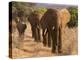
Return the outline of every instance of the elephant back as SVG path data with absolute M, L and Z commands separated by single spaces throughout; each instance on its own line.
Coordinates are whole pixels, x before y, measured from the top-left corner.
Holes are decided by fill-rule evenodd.
M 42 17 L 40 22 L 42 26 L 42 28 L 52 27 L 56 25 L 57 23 L 58 15 L 57 14 L 57 10 L 55 9 L 48 9 L 44 14 Z

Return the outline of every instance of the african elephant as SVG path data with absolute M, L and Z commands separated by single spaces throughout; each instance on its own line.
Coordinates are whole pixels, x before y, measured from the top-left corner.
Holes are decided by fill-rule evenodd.
M 40 37 L 40 29 L 39 24 L 40 26 L 39 20 L 40 20 L 38 12 L 37 14 L 35 10 L 34 12 L 33 12 L 28 16 L 28 20 L 31 26 L 32 34 L 33 39 L 34 37 L 34 41 L 39 42 L 40 42 L 41 38 Z
M 57 9 L 49 9 L 45 12 L 40 21 L 41 26 L 43 30 L 43 35 L 42 33 L 43 39 L 43 43 L 45 47 L 47 45 L 47 41 L 48 41 L 48 46 L 49 48 L 52 44 L 52 51 L 53 53 L 56 52 L 56 48 L 60 54 L 62 47 L 62 35 L 65 27 L 67 23 L 68 21 L 69 23 L 70 18 L 70 14 L 66 8 L 64 9 L 59 10 Z M 46 39 L 47 33 L 48 35 L 48 40 Z M 51 42 L 52 42 L 52 43 L 51 44 Z
M 16 20 L 17 20 L 16 24 L 16 28 L 18 32 L 18 39 L 16 47 L 19 48 L 23 47 L 24 35 L 25 31 L 27 28 L 26 22 L 25 24 L 23 20 L 24 17 L 23 16 L 21 17 L 17 17 Z
M 22 21 L 20 20 L 24 20 L 21 18 L 25 18 L 23 17 L 18 18 L 20 19 L 17 23 L 17 26 L 16 26 L 19 33 L 19 37 L 23 37 L 22 36 L 24 37 L 24 33 L 27 27 L 27 25 Z

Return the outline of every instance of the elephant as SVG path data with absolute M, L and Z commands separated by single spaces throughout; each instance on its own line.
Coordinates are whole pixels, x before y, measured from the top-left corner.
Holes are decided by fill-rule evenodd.
M 26 17 L 23 11 L 18 11 L 17 14 L 16 21 L 17 25 L 17 29 L 19 33 L 19 36 L 22 37 L 23 36 L 24 38 L 24 33 L 27 27 L 26 23 L 25 20 L 26 22 Z
M 17 26 L 16 26 L 19 33 L 19 37 L 22 37 L 22 34 L 24 37 L 24 33 L 27 27 L 27 26 L 23 21 L 20 21 L 23 20 L 24 19 L 21 19 L 22 18 L 23 18 L 25 17 L 21 17 L 19 18 L 22 20 L 17 21 L 19 22 L 17 22 Z
M 41 41 L 40 30 L 40 24 L 39 20 L 40 22 L 39 13 L 38 15 L 37 11 L 34 11 L 33 13 L 32 11 L 28 17 L 28 20 L 31 26 L 32 33 L 32 37 L 33 37 L 35 42 L 40 42 Z
M 16 28 L 18 32 L 18 40 L 16 46 L 16 47 L 21 49 L 21 47 L 23 47 L 24 35 L 25 31 L 27 28 L 26 22 L 25 24 L 23 20 L 25 18 L 23 16 L 21 17 L 16 17 L 17 22 L 16 23 Z
M 62 49 L 62 38 L 64 29 L 66 25 L 69 21 L 70 19 L 70 15 L 69 11 L 65 8 L 60 10 L 58 9 L 47 9 L 47 10 L 42 17 L 40 21 L 41 26 L 43 33 L 42 32 L 43 40 L 43 45 L 46 46 L 47 44 L 47 40 L 48 42 L 48 47 L 52 47 L 52 53 L 55 53 L 57 48 L 57 52 L 59 53 L 63 52 L 61 51 Z M 48 36 L 48 41 L 46 38 L 47 34 Z M 51 42 L 52 42 L 52 43 L 51 44 Z
M 55 9 L 48 9 L 44 14 L 42 17 L 40 21 L 40 23 L 43 30 L 42 31 L 44 31 L 42 32 L 42 36 L 43 36 L 43 45 L 46 46 L 47 43 L 47 39 L 46 39 L 46 32 L 48 34 L 48 47 L 50 47 L 51 46 L 51 39 L 53 39 L 52 43 L 53 42 L 53 45 L 55 50 L 55 46 L 54 45 L 56 45 L 56 41 L 57 41 L 57 31 L 58 29 L 57 29 L 57 24 L 58 22 L 57 21 L 58 20 L 57 11 Z M 56 34 L 55 37 L 53 38 L 53 34 Z M 54 30 L 54 27 L 55 27 L 55 30 Z M 55 38 L 55 40 L 54 39 Z M 55 31 L 55 32 L 54 31 Z M 53 32 L 54 32 L 54 33 Z

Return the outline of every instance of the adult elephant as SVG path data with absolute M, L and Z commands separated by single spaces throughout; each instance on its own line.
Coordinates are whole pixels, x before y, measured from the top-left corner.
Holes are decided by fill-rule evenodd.
M 65 27 L 68 21 L 69 22 L 70 19 L 70 14 L 66 8 L 65 9 L 58 10 L 58 9 L 49 9 L 44 13 L 44 15 L 42 16 L 41 20 L 40 19 L 41 26 L 43 30 L 43 33 L 42 36 L 43 36 L 43 43 L 45 47 L 47 45 L 47 41 L 48 41 L 48 45 L 50 47 L 51 46 L 52 47 L 52 51 L 53 53 L 56 52 L 56 48 L 60 54 L 61 53 L 61 49 L 62 49 L 62 37 L 63 35 L 62 35 Z M 48 33 L 48 40 L 46 39 L 46 37 Z M 52 43 L 51 43 L 52 40 Z M 51 46 L 52 45 L 52 46 Z
M 40 17 L 38 13 L 36 12 L 38 11 L 35 11 L 29 14 L 31 15 L 28 16 L 28 20 L 30 23 L 31 24 L 32 36 L 34 39 L 34 41 L 39 42 L 40 42 L 41 39 L 40 36 L 41 38 L 40 33 L 40 28 L 39 24 L 40 26 L 39 20 L 40 22 L 40 18 L 38 17 Z

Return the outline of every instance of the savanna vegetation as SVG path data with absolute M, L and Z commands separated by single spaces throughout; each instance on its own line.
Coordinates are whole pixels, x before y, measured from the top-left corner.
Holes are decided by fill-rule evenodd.
M 70 20 L 68 24 L 69 27 L 77 27 L 78 25 L 78 8 L 70 7 L 69 9 L 68 7 L 69 13 L 70 11 L 71 16 Z

